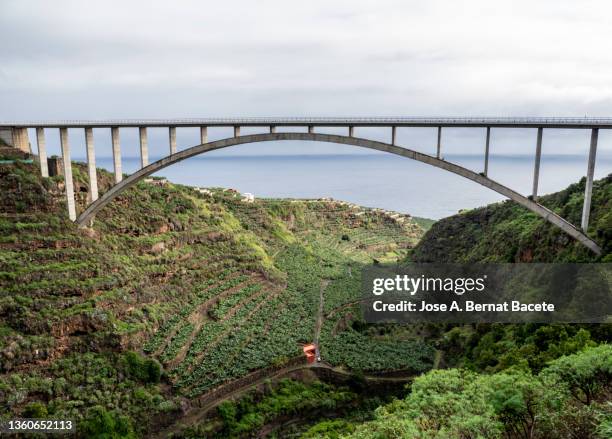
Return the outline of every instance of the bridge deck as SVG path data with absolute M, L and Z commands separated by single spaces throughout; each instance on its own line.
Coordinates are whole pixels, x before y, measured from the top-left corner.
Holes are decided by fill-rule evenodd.
M 192 118 L 170 119 L 120 119 L 98 120 L 62 120 L 40 121 L 0 121 L 0 127 L 54 128 L 105 127 L 157 127 L 244 126 L 326 126 L 387 127 L 391 126 L 402 127 L 493 127 L 536 128 L 540 127 L 549 128 L 575 128 L 579 129 L 596 128 L 612 128 L 612 118 L 546 117 L 440 117 L 436 118 L 428 117 L 246 117 L 242 118 Z

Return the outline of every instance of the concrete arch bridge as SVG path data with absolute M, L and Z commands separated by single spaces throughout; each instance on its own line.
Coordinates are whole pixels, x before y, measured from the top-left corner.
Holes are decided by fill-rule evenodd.
M 66 186 L 67 208 L 70 219 L 81 225 L 88 224 L 99 210 L 108 204 L 119 194 L 146 177 L 164 168 L 188 158 L 215 150 L 248 143 L 290 140 L 324 142 L 355 146 L 389 153 L 415 160 L 453 173 L 482 185 L 518 203 L 553 224 L 597 254 L 601 254 L 600 246 L 587 235 L 599 129 L 612 129 L 612 118 L 597 119 L 583 118 L 236 118 L 230 119 L 119 120 L 95 121 L 6 122 L 0 124 L 0 137 L 7 143 L 25 151 L 30 151 L 27 128 L 35 128 L 42 176 L 48 176 L 45 140 L 45 129 L 54 128 L 59 129 Z M 589 129 L 591 133 L 582 219 L 580 227 L 572 224 L 538 202 L 538 185 L 543 133 L 543 129 Z M 528 197 L 490 178 L 488 172 L 491 128 L 532 128 L 537 130 L 534 158 L 533 191 Z M 445 160 L 441 156 L 443 127 L 481 127 L 486 129 L 483 156 L 483 172 L 478 173 Z M 85 132 L 91 204 L 77 217 L 74 198 L 68 128 L 83 128 Z M 115 180 L 115 185 L 99 198 L 98 193 L 93 136 L 93 128 L 109 128 L 111 132 Z M 437 127 L 437 145 L 435 154 L 429 155 L 395 144 L 397 127 Z M 139 127 L 141 168 L 124 179 L 121 168 L 120 127 Z M 167 127 L 169 135 L 169 155 L 153 163 L 148 161 L 147 127 Z M 200 127 L 200 144 L 178 151 L 176 143 L 176 127 Z M 354 127 L 385 127 L 390 129 L 389 143 L 354 136 Z M 208 142 L 208 127 L 233 127 L 233 137 Z M 315 127 L 346 127 L 347 135 L 315 133 Z M 267 128 L 260 134 L 240 135 L 241 126 L 254 126 Z M 283 132 L 277 130 L 284 127 L 303 127 L 305 132 Z

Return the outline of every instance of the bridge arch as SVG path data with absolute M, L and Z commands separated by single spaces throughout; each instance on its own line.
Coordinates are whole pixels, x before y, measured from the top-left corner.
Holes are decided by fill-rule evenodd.
M 140 169 L 109 189 L 106 193 L 84 210 L 75 222 L 82 226 L 88 224 L 94 217 L 97 212 L 109 203 L 119 194 L 137 183 L 144 178 L 168 166 L 194 156 L 208 152 L 242 144 L 285 140 L 312 141 L 350 145 L 390 153 L 415 160 L 453 173 L 473 181 L 498 193 L 518 203 L 556 226 L 597 254 L 602 254 L 599 246 L 579 229 L 549 209 L 511 189 L 485 176 L 458 165 L 406 148 L 382 142 L 361 138 L 331 134 L 315 133 L 281 132 L 237 136 L 194 146 L 163 158 Z

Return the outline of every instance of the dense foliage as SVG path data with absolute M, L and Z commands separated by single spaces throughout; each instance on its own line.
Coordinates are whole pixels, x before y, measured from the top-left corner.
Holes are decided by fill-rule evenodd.
M 346 437 L 355 438 L 405 437 L 416 438 L 465 438 L 559 438 L 574 437 L 587 438 L 606 437 L 599 434 L 608 428 L 607 420 L 612 414 L 611 407 L 603 402 L 612 390 L 612 345 L 603 345 L 554 361 L 538 375 L 522 371 L 510 370 L 490 375 L 481 375 L 461 369 L 453 369 L 432 371 L 414 380 L 408 397 L 376 410 L 376 421 L 360 425 Z M 591 396 L 590 400 L 583 399 L 588 392 Z
M 446 364 L 452 366 L 460 366 L 479 371 L 493 372 L 503 370 L 511 367 L 538 372 L 545 367 L 547 363 L 561 356 L 576 353 L 584 348 L 612 340 L 612 325 L 594 325 L 530 324 L 520 325 L 498 324 L 480 324 L 472 326 L 460 326 L 452 328 L 440 337 L 439 346 L 445 353 Z
M 345 408 L 355 402 L 360 397 L 348 388 L 339 388 L 319 382 L 308 384 L 283 378 L 275 387 L 270 387 L 262 397 L 253 392 L 242 398 L 238 402 L 226 401 L 217 407 L 217 412 L 222 424 L 220 428 L 210 432 L 209 426 L 205 424 L 201 426 L 187 429 L 182 433 L 182 437 L 189 438 L 214 437 L 219 438 L 228 438 L 251 437 L 265 425 L 274 420 L 299 416 L 310 417 L 315 417 Z
M 103 433 L 102 425 L 114 425 L 118 430 L 126 432 L 143 432 L 155 417 L 171 417 L 176 415 L 178 407 L 178 400 L 163 395 L 158 385 L 160 369 L 156 362 L 133 352 L 120 354 L 75 353 L 53 362 L 46 370 L 21 372 L 0 376 L 0 398 L 3 416 L 13 413 L 19 413 L 24 416 L 75 420 L 79 426 L 79 431 L 91 433 L 86 437 L 96 437 L 92 432 L 96 430 Z

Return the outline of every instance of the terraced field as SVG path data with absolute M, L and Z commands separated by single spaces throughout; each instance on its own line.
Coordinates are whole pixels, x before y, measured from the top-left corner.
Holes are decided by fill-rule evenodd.
M 50 367 L 71 353 L 94 350 L 100 369 L 124 360 L 104 354 L 131 351 L 155 358 L 163 368 L 163 376 L 172 386 L 171 394 L 194 398 L 257 369 L 283 365 L 302 355 L 302 345 L 313 341 L 320 302 L 321 284 L 325 281 L 323 314 L 358 297 L 361 265 L 375 261 L 393 261 L 404 257 L 423 231 L 407 217 L 329 200 L 259 200 L 246 204 L 236 192 L 216 188 L 207 193 L 179 185 L 142 183 L 126 192 L 98 214 L 92 228 L 79 229 L 64 217 L 61 176 L 42 180 L 31 164 L 0 168 L 0 188 L 3 194 L 0 228 L 0 373 L 9 377 L 21 368 L 34 368 L 49 380 L 60 372 Z M 392 355 L 407 357 L 418 351 L 414 361 L 374 364 L 363 359 L 373 342 L 350 326 L 361 317 L 357 308 L 323 322 L 321 333 L 323 360 L 337 366 L 368 371 L 427 366 L 428 352 L 413 344 L 384 345 Z M 79 165 L 74 169 L 78 206 L 83 209 L 87 191 L 84 169 Z M 18 413 L 28 400 L 28 393 L 0 377 L 0 384 L 24 396 L 14 403 Z M 110 186 L 112 176 L 100 170 L 100 189 L 102 193 Z M 159 410 L 171 410 L 175 403 L 166 402 Z
M 313 340 L 318 307 L 321 279 L 330 279 L 325 294 L 324 313 L 356 298 L 360 293 L 360 265 L 378 258 L 382 259 L 392 253 L 397 259 L 412 245 L 418 230 L 412 223 L 403 223 L 375 211 L 360 211 L 344 203 L 325 201 L 297 201 L 258 200 L 254 203 L 244 203 L 236 193 L 213 189 L 213 197 L 194 197 L 196 203 L 203 203 L 202 198 L 206 200 L 207 209 L 211 208 L 211 198 L 215 201 L 214 206 L 228 218 L 234 218 L 240 229 L 231 233 L 243 235 L 243 242 L 250 240 L 251 248 L 265 252 L 259 259 L 250 257 L 253 264 L 261 264 L 258 271 L 244 270 L 223 260 L 208 268 L 207 281 L 199 285 L 190 299 L 185 300 L 145 343 L 144 350 L 160 359 L 177 390 L 189 397 L 197 397 L 218 386 L 255 370 L 273 365 L 281 365 L 301 354 L 301 346 Z M 354 343 L 357 339 L 332 334 L 330 323 L 323 325 L 322 339 L 331 344 Z M 329 362 L 346 366 L 346 357 L 329 355 Z M 219 257 L 220 252 L 210 248 L 203 257 Z M 214 266 L 232 266 L 219 271 Z M 380 365 L 381 371 L 394 365 Z M 249 257 L 248 252 L 239 259 L 244 260 Z M 364 352 L 353 352 L 357 356 L 364 356 Z M 271 264 L 273 269 L 266 269 L 265 263 Z M 363 363 L 352 361 L 355 367 Z
M 312 294 L 315 283 L 315 271 L 297 273 L 292 271 L 304 264 L 308 255 L 299 252 L 299 247 L 293 246 L 278 257 L 286 262 L 282 267 L 292 274 L 284 285 L 273 284 L 256 275 L 235 274 L 228 280 L 208 285 L 201 295 L 198 304 L 185 305 L 185 311 L 158 330 L 144 348 L 157 355 L 164 363 L 177 388 L 189 397 L 196 397 L 218 385 L 254 370 L 274 364 L 281 364 L 300 354 L 302 344 L 312 340 L 317 300 Z M 179 349 L 172 347 L 178 344 L 183 346 Z

